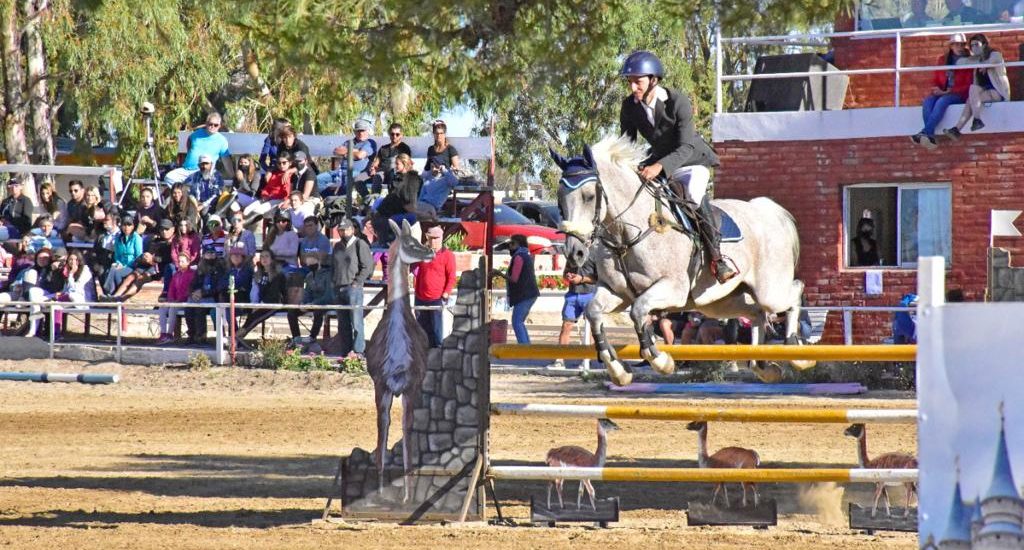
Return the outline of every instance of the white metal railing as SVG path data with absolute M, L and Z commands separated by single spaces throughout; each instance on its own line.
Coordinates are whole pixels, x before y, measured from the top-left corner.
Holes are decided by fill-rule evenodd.
M 721 114 L 723 110 L 723 82 L 808 77 L 814 76 L 823 77 L 840 75 L 894 74 L 894 107 L 900 107 L 901 75 L 905 73 L 926 72 L 950 68 L 957 69 L 970 69 L 995 66 L 991 64 L 975 64 L 903 67 L 901 58 L 903 37 L 946 35 L 957 32 L 972 31 L 991 33 L 1014 32 L 1024 31 L 1024 23 L 1001 23 L 996 24 L 950 26 L 919 29 L 889 29 L 883 30 L 781 35 L 754 37 L 722 37 L 720 29 L 716 30 L 716 113 Z M 857 69 L 843 69 L 825 72 L 796 72 L 761 74 L 723 75 L 724 44 L 790 45 L 813 46 L 808 40 L 822 40 L 821 46 L 829 46 L 825 40 L 833 38 L 853 38 L 862 39 L 895 38 L 895 59 L 892 67 Z M 1024 61 L 1004 62 L 1005 67 L 1024 67 Z

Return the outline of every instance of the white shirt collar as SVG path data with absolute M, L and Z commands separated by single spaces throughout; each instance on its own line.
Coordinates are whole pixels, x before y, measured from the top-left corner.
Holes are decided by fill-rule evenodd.
M 655 126 L 654 113 L 655 115 L 655 107 L 658 101 L 662 101 L 663 103 L 668 100 L 668 94 L 666 90 L 660 86 L 656 85 L 652 94 L 655 99 L 652 103 L 641 103 L 641 105 L 651 126 Z M 634 101 L 640 103 L 638 99 L 634 97 Z

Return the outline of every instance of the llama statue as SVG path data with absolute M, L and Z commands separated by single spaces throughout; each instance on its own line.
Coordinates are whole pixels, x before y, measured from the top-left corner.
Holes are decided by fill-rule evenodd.
M 405 479 L 405 503 L 411 497 L 412 448 L 411 443 L 414 407 L 419 397 L 423 380 L 427 370 L 428 340 L 426 334 L 413 315 L 409 299 L 409 271 L 412 264 L 433 259 L 434 252 L 420 242 L 418 231 L 414 232 L 406 220 L 401 228 L 393 221 L 388 221 L 396 237 L 389 250 L 390 267 L 388 285 L 387 306 L 366 350 L 367 370 L 374 384 L 378 431 L 377 446 L 375 453 L 379 475 L 379 491 L 383 492 L 385 480 L 384 466 L 391 418 L 390 413 L 394 397 L 402 397 L 402 455 Z
M 698 432 L 698 462 L 700 468 L 758 468 L 761 462 L 758 453 L 754 450 L 737 447 L 725 447 L 708 456 L 707 436 L 708 426 L 707 421 L 694 421 L 687 424 L 687 430 Z M 755 483 L 747 482 L 741 483 L 742 491 L 742 506 L 747 507 L 747 487 L 751 487 L 753 494 L 754 506 L 758 507 L 759 499 Z M 720 490 L 724 490 L 725 503 L 726 507 L 730 507 L 727 489 L 724 482 L 716 485 L 711 504 L 714 505 Z
M 546 464 L 551 467 L 604 467 L 607 453 L 607 432 L 619 430 L 619 426 L 609 419 L 601 418 L 598 422 L 597 431 L 598 437 L 597 450 L 593 453 L 578 446 L 563 446 L 549 450 L 546 456 Z M 596 512 L 596 495 L 595 490 L 590 480 L 581 480 L 577 496 L 577 509 L 581 509 L 581 499 L 585 488 L 593 508 Z M 549 483 L 547 493 L 547 508 L 551 508 L 551 488 L 555 487 L 560 507 L 564 509 L 563 496 L 563 479 L 555 479 Z
M 858 462 L 861 469 L 918 469 L 918 460 L 913 456 L 906 453 L 894 452 L 881 455 L 873 459 L 869 459 L 867 452 L 866 433 L 866 425 L 858 423 L 850 426 L 844 431 L 844 435 L 856 438 L 858 442 Z M 887 486 L 900 486 L 900 482 L 878 482 L 876 487 L 872 509 L 870 517 L 875 517 L 880 496 L 885 495 L 886 516 L 891 516 L 890 503 Z M 917 482 L 903 482 L 906 492 L 906 507 L 904 511 L 904 517 L 908 516 L 912 498 L 917 492 Z

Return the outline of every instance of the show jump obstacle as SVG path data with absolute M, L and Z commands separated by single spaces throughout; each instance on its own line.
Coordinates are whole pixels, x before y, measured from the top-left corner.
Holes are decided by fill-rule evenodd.
M 464 272 L 459 284 L 452 335 L 445 340 L 441 350 L 432 350 L 421 396 L 411 412 L 414 426 L 412 443 L 415 467 L 409 501 L 405 501 L 399 442 L 386 450 L 385 472 L 378 472 L 370 452 L 355 448 L 339 468 L 343 515 L 350 517 L 369 517 L 402 521 L 484 519 L 484 488 L 497 480 L 593 480 L 623 482 L 746 482 L 802 483 L 831 482 L 897 483 L 915 481 L 919 475 L 916 469 L 755 469 L 671 468 L 564 468 L 492 465 L 488 454 L 490 416 L 499 415 L 675 421 L 794 423 L 916 423 L 916 410 L 721 408 L 490 403 L 490 358 L 540 359 L 549 358 L 577 359 L 594 358 L 594 350 L 589 346 L 489 345 L 489 306 L 482 266 L 476 270 Z M 676 359 L 725 360 L 915 361 L 916 346 L 765 346 L 668 346 L 663 348 Z M 639 358 L 637 345 L 617 348 L 621 358 Z M 378 490 L 379 475 L 385 475 L 385 490 Z

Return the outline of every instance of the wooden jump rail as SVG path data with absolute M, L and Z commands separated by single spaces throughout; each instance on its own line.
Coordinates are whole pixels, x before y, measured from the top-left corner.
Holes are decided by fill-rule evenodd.
M 797 360 L 885 362 L 892 361 L 916 361 L 917 345 L 818 345 L 805 346 L 783 345 L 685 345 L 659 346 L 659 350 L 667 352 L 676 360 L 742 360 L 775 361 Z M 491 357 L 499 359 L 596 359 L 596 352 L 592 345 L 525 345 L 503 344 L 490 346 Z M 619 359 L 641 359 L 639 346 L 634 344 L 615 347 Z
M 491 466 L 486 474 L 493 479 L 522 480 L 587 480 L 625 482 L 687 482 L 732 483 L 748 482 L 761 483 L 811 483 L 826 482 L 849 483 L 872 483 L 885 482 L 892 483 L 915 482 L 919 478 L 917 469 L 743 469 L 697 468 L 653 468 L 631 467 L 591 468 L 511 466 Z
M 494 403 L 490 407 L 491 415 L 592 418 L 675 421 L 798 423 L 863 423 L 912 424 L 917 422 L 917 409 L 781 409 L 635 406 L 631 405 L 579 405 Z

